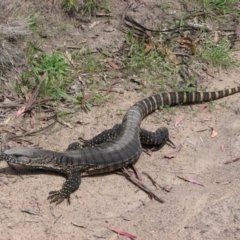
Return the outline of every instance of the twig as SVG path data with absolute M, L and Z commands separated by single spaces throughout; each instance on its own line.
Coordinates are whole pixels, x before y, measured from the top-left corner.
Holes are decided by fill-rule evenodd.
M 224 163 L 225 164 L 229 164 L 240 160 L 240 157 L 239 157 L 237 158 L 236 158 L 232 160 L 230 160 Z
M 163 203 L 164 203 L 164 200 L 163 200 L 157 195 L 152 191 L 143 183 L 136 178 L 132 175 L 129 172 L 125 167 L 124 169 L 123 167 L 122 172 L 125 176 L 128 179 L 141 189 L 147 193 L 152 197 L 158 201 L 158 202 Z
M 73 222 L 71 222 L 72 225 L 77 227 L 86 229 L 91 230 L 91 229 L 82 225 L 77 224 Z
M 12 140 L 10 141 L 14 140 L 15 141 L 19 139 L 20 138 L 28 136 L 33 136 L 33 135 L 47 130 L 52 127 L 52 126 L 56 124 L 56 121 L 52 123 L 45 127 L 35 131 L 28 133 L 23 134 L 18 136 L 14 136 L 8 139 L 9 141 Z
M 21 212 L 26 213 L 33 215 L 40 215 L 40 213 L 38 212 L 36 212 L 29 210 L 22 209 Z
M 157 188 L 158 185 L 162 190 L 163 190 L 167 192 L 171 192 L 170 191 L 169 187 L 162 186 L 155 181 L 147 172 L 143 172 L 143 174 L 147 176 L 154 186 Z

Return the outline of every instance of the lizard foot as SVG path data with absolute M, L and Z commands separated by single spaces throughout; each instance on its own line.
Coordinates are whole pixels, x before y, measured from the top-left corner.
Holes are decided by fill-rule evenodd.
M 61 190 L 57 191 L 50 191 L 49 193 L 48 200 L 50 200 L 50 203 L 56 203 L 56 205 L 60 204 L 61 203 L 66 199 L 68 199 L 69 204 L 70 202 L 69 196 L 67 196 L 63 193 L 62 192 Z

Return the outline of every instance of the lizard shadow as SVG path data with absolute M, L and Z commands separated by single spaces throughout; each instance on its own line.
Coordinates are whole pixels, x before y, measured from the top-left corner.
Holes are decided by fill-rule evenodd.
M 4 173 L 7 177 L 8 175 L 13 176 L 18 176 L 23 177 L 21 176 L 40 175 L 44 175 L 59 176 L 66 177 L 64 174 L 53 170 L 36 169 L 20 166 L 7 166 L 5 167 L 0 169 L 0 176 L 1 178 Z M 121 169 L 119 169 L 114 171 L 106 173 L 100 173 L 89 176 L 85 175 L 82 176 L 82 178 L 90 177 L 92 178 L 96 178 L 104 176 L 111 174 L 115 174 L 123 176 L 123 174 L 121 174 Z

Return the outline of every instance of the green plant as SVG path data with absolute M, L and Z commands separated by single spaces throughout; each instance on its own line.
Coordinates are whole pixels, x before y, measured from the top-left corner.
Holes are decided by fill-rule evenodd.
M 215 105 L 213 101 L 211 101 L 207 103 L 207 108 L 209 112 L 213 112 L 215 108 Z
M 217 43 L 215 43 L 211 41 L 206 41 L 204 45 L 203 44 L 203 49 L 201 53 L 200 54 L 201 58 L 205 60 L 205 61 L 214 65 L 215 66 L 224 67 L 228 67 L 235 66 L 236 64 L 236 60 L 231 57 L 229 47 L 230 49 L 230 44 L 226 39 L 222 39 Z
M 101 105 L 105 103 L 109 100 L 110 97 L 111 99 L 111 95 L 107 94 L 109 95 L 104 94 L 101 92 L 95 92 L 95 93 L 91 95 L 87 102 L 88 103 L 92 105 L 97 105 L 97 106 Z
M 84 59 L 82 63 L 81 68 L 86 71 L 86 72 L 91 74 L 96 73 L 99 67 L 99 63 L 96 58 L 96 57 L 92 56 L 94 55 L 90 53 L 86 53 L 85 55 L 84 53 Z
M 102 3 L 102 8 L 106 14 L 107 13 L 110 12 L 111 8 L 111 6 L 109 5 L 107 0 L 103 0 Z
M 32 14 L 29 18 L 28 22 L 30 30 L 36 33 L 38 33 L 38 27 L 39 19 L 33 15 Z
M 130 50 L 128 54 L 130 56 L 129 61 L 127 65 L 127 67 L 133 71 L 137 72 L 138 71 L 142 71 L 144 67 L 145 68 L 148 68 L 148 70 L 152 70 L 156 71 L 156 66 L 161 63 L 160 62 L 164 61 L 165 56 L 164 56 L 160 54 L 159 53 L 155 47 L 153 47 L 151 51 L 148 52 L 150 53 L 145 53 L 146 44 L 144 38 L 142 41 L 138 42 L 137 41 L 132 43 L 130 46 Z
M 84 13 L 88 13 L 90 15 L 95 15 L 96 12 L 99 8 L 99 1 L 97 0 L 85 0 L 84 3 Z
M 43 74 L 46 73 L 46 78 L 42 84 L 40 90 L 39 94 L 43 96 L 49 96 L 54 99 L 60 99 L 63 95 L 67 86 L 69 79 L 68 74 L 69 76 L 69 64 L 65 60 L 63 53 L 57 51 L 53 51 L 50 55 L 42 54 L 39 58 L 35 59 L 31 59 L 30 64 L 30 70 L 23 73 L 22 76 L 22 82 L 17 84 L 16 88 L 19 93 L 20 85 L 25 86 L 30 89 L 31 89 L 40 83 L 42 78 Z
M 77 0 L 61 0 L 61 3 L 63 10 L 69 14 L 72 14 L 73 12 L 78 11 L 79 5 Z
M 130 45 L 134 42 L 134 28 L 132 28 L 127 32 L 128 33 L 124 35 L 126 36 L 124 36 L 127 44 Z
M 229 11 L 234 10 L 234 4 L 237 3 L 237 0 L 204 0 L 203 3 L 204 8 L 206 8 L 208 10 L 213 11 L 224 14 L 227 12 L 231 12 Z
M 87 13 L 90 15 L 95 15 L 97 11 L 102 10 L 106 13 L 110 12 L 110 7 L 107 1 L 108 0 L 84 0 L 83 9 L 84 14 Z

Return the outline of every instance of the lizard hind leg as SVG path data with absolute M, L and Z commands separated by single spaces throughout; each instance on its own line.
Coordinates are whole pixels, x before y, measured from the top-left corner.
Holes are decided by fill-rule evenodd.
M 62 188 L 58 191 L 53 191 L 49 192 L 48 200 L 50 200 L 50 203 L 56 203 L 56 205 L 57 205 L 64 201 L 64 199 L 68 199 L 69 205 L 70 203 L 70 196 L 79 186 L 81 182 L 81 173 L 77 172 L 71 172 L 67 174 L 67 179 L 65 183 L 63 184 Z
M 144 129 L 141 129 L 140 134 L 140 140 L 143 146 L 148 148 L 150 145 L 152 151 L 156 151 L 160 149 L 167 143 L 173 147 L 175 148 L 175 144 L 169 139 L 169 133 L 167 128 L 165 127 L 160 127 L 154 132 L 148 131 Z

